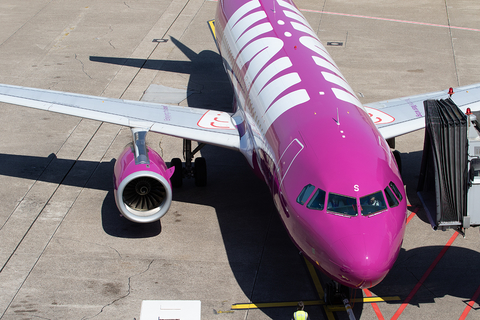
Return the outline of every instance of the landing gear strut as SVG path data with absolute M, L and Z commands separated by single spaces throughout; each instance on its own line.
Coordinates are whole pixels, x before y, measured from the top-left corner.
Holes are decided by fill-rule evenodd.
M 196 153 L 202 149 L 205 145 L 204 143 L 200 143 L 192 152 L 191 140 L 183 139 L 183 156 L 185 161 L 185 165 L 183 168 L 181 159 L 177 158 L 174 158 L 171 160 L 170 167 L 175 167 L 175 172 L 171 178 L 171 182 L 173 187 L 181 187 L 183 183 L 183 178 L 195 178 L 195 186 L 205 186 L 207 182 L 207 175 L 206 162 L 203 157 L 196 158 L 192 166 L 192 161 Z
M 344 299 L 349 297 L 349 287 L 347 287 L 338 283 L 338 282 L 333 281 L 329 283 L 328 283 L 324 291 L 324 302 L 328 305 L 335 305 L 342 304 Z
M 349 295 L 349 288 L 338 283 L 338 282 L 333 281 L 328 283 L 325 289 L 324 296 L 324 300 L 327 305 L 341 305 L 343 304 L 350 320 L 355 320 L 355 317 L 352 308 L 348 299 Z

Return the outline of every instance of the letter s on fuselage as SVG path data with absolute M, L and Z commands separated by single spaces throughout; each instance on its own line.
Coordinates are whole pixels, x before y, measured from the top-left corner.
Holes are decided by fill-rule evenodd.
M 246 123 L 246 129 L 241 138 L 242 151 L 254 167 L 259 169 L 270 189 L 281 217 L 294 243 L 314 265 L 338 282 L 351 287 L 362 288 L 374 286 L 384 278 L 396 259 L 404 236 L 406 215 L 406 202 L 403 184 L 390 148 L 378 131 L 353 91 L 299 10 L 289 1 L 224 1 L 218 3 L 216 22 L 217 43 L 226 69 L 234 88 L 239 113 Z M 372 198 L 377 197 L 378 207 Z

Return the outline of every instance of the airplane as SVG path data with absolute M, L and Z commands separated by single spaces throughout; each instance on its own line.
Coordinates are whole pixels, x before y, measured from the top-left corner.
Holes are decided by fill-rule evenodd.
M 131 127 L 132 143 L 119 155 L 114 168 L 114 191 L 117 207 L 124 217 L 140 224 L 158 220 L 167 213 L 172 201 L 173 187 L 182 185 L 183 176 L 194 176 L 197 186 L 206 185 L 206 162 L 202 157 L 193 158 L 202 145 L 209 144 L 239 151 L 243 154 L 251 167 L 268 185 L 275 205 L 292 241 L 311 263 L 340 285 L 353 288 L 370 288 L 382 281 L 394 264 L 402 244 L 406 224 L 407 200 L 399 168 L 400 157 L 389 147 L 393 138 L 425 127 L 423 101 L 429 99 L 452 98 L 461 109 L 480 110 L 480 84 L 364 105 L 359 100 L 303 15 L 291 0 L 219 0 L 214 25 L 214 37 L 225 68 L 234 90 L 233 113 L 162 104 L 114 99 L 0 84 L 0 101 L 50 111 Z M 179 158 L 172 159 L 169 168 L 160 155 L 146 144 L 146 136 L 149 131 L 184 138 L 185 166 Z M 200 142 L 199 147 L 192 151 L 191 140 Z

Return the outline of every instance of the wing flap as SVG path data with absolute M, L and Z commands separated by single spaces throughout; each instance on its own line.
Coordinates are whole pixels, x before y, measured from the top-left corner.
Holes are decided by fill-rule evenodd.
M 0 101 L 12 104 L 70 115 L 131 127 L 138 127 L 145 128 L 151 131 L 182 138 L 233 149 L 239 149 L 239 134 L 229 113 L 210 110 L 151 103 L 146 102 L 115 99 L 38 89 L 6 85 L 0 85 Z

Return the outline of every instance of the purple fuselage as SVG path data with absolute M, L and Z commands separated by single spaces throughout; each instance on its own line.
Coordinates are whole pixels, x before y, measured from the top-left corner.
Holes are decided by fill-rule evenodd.
M 216 20 L 216 39 L 225 67 L 234 88 L 237 109 L 234 117 L 241 136 L 241 151 L 254 169 L 258 170 L 270 189 L 276 206 L 293 242 L 314 265 L 335 280 L 350 287 L 365 288 L 378 284 L 386 275 L 396 260 L 404 236 L 406 216 L 406 199 L 402 181 L 392 152 L 349 85 L 303 16 L 291 1 L 221 0 L 218 5 Z

